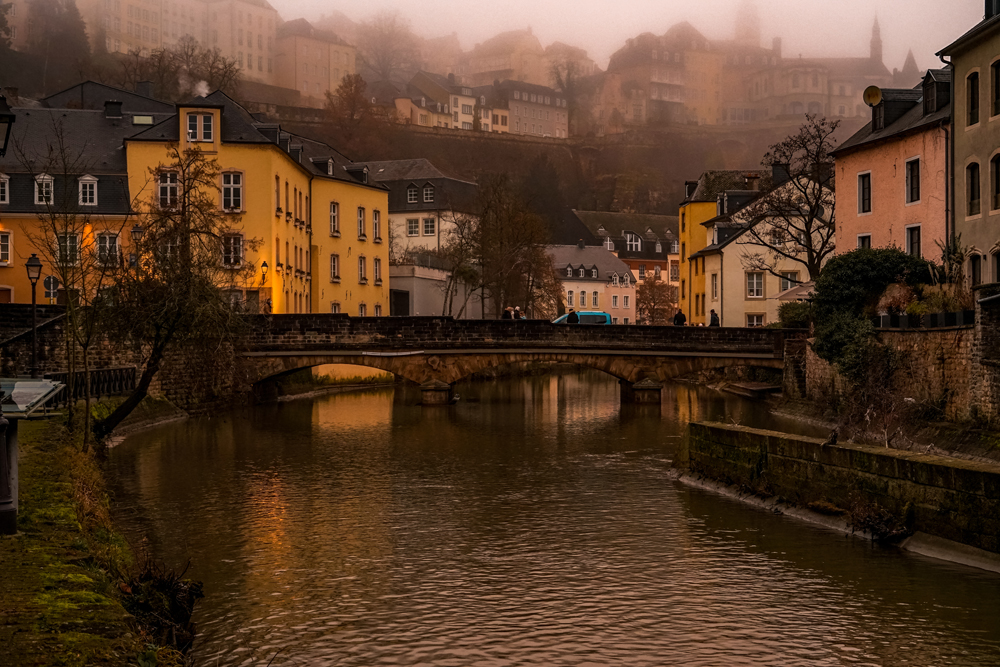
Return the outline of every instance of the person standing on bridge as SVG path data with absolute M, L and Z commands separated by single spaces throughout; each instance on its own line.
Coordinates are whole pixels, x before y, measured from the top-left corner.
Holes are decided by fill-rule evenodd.
M 718 315 L 713 308 L 710 312 L 710 322 L 709 327 L 720 327 L 721 325 L 720 319 Z
M 570 311 L 567 317 L 566 322 L 568 324 L 579 324 L 580 320 L 578 313 L 574 309 L 570 309 Z
M 519 306 L 514 308 L 513 317 L 514 320 L 517 321 L 526 319 L 526 318 L 523 312 L 522 313 Z
M 673 319 L 674 326 L 686 326 L 686 317 L 680 308 L 678 309 Z
M 505 309 L 500 318 L 500 319 L 505 320 L 514 320 L 514 312 L 512 307 L 508 306 Z

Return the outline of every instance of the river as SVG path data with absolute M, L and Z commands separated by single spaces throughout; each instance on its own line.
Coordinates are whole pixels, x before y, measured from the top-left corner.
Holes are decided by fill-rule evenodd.
M 337 665 L 693 665 L 1000 665 L 1000 576 L 881 547 L 678 484 L 667 475 L 687 420 L 713 419 L 769 428 L 803 429 L 768 415 L 758 404 L 701 387 L 673 384 L 665 390 L 663 410 L 621 408 L 616 381 L 598 373 L 578 373 L 459 385 L 460 403 L 447 408 L 420 408 L 418 391 L 399 387 L 271 405 L 169 425 L 131 437 L 110 452 L 118 516 L 132 532 L 147 535 L 154 554 L 172 566 L 191 561 L 189 576 L 204 581 L 207 596 L 195 610 L 199 633 L 193 652 L 197 666 L 268 665 Z

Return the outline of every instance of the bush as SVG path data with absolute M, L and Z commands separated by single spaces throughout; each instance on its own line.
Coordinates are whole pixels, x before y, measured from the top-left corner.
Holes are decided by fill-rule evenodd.
M 807 302 L 787 302 L 780 305 L 779 310 L 779 319 L 781 328 L 787 328 L 808 329 L 812 321 L 812 314 L 813 308 L 811 304 Z
M 836 256 L 829 261 L 816 281 L 813 299 L 817 323 L 828 320 L 839 314 L 846 314 L 856 318 L 870 318 L 876 316 L 879 302 L 888 287 L 894 283 L 901 283 L 911 286 L 927 284 L 932 281 L 932 264 L 922 258 L 914 257 L 894 248 L 860 249 Z

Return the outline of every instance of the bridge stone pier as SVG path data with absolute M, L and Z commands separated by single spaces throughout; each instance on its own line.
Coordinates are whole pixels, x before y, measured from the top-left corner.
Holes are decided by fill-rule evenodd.
M 480 370 L 521 362 L 566 362 L 601 370 L 621 380 L 623 401 L 659 404 L 663 381 L 699 371 L 734 366 L 782 368 L 786 340 L 807 338 L 805 330 L 577 325 L 554 325 L 546 321 L 456 320 L 447 317 L 355 318 L 344 315 L 260 315 L 238 354 L 248 361 L 249 379 L 255 385 L 296 370 L 326 364 L 353 364 L 387 371 L 421 385 L 424 405 L 449 404 L 454 384 Z

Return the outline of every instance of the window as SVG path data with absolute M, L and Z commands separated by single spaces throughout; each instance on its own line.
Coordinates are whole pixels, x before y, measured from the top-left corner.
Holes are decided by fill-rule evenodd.
M 586 307 L 587 303 L 587 292 L 582 290 L 579 294 L 579 303 L 580 307 Z
M 629 319 L 630 318 L 627 317 L 623 318 L 623 323 L 624 325 L 628 325 L 629 323 Z
M 407 204 L 414 204 L 418 203 L 418 188 L 415 186 L 411 186 L 407 188 Z
M 8 232 L 0 232 L 0 265 L 7 265 L 10 263 L 11 251 L 11 234 Z
M 58 254 L 58 260 L 61 265 L 67 266 L 76 265 L 79 261 L 80 238 L 78 234 L 72 233 L 57 234 Z
M 613 317 L 612 320 L 612 324 L 617 325 L 618 323 L 618 319 L 617 317 Z
M 567 305 L 569 306 L 573 306 L 574 304 L 574 293 L 572 290 L 568 290 L 570 291 L 567 291 Z
M 359 317 L 366 317 L 367 315 L 367 305 L 363 303 L 362 303 L 360 304 L 359 305 Z
M 79 195 L 78 201 L 81 206 L 97 206 L 97 179 L 91 176 L 84 176 L 79 179 L 78 187 L 79 187 L 78 193 Z
M 373 258 L 373 273 L 374 281 L 376 285 L 380 285 L 382 283 L 381 266 L 381 258 Z
M 357 210 L 358 236 L 359 240 L 366 240 L 365 210 L 363 207 L 359 207 Z
M 419 219 L 407 219 L 406 223 L 407 225 L 407 236 L 413 237 L 419 235 Z
M 35 200 L 36 205 L 53 204 L 53 178 L 44 174 L 35 177 L 35 184 L 34 188 Z
M 330 211 L 329 215 L 330 229 L 330 235 L 333 237 L 340 237 L 339 220 L 339 203 L 335 202 L 330 202 Z
M 593 268 L 592 270 L 591 268 L 591 278 L 593 279 L 597 279 L 598 277 L 598 270 L 597 268 Z
M 907 253 L 915 257 L 921 257 L 921 229 L 919 225 L 918 226 L 914 226 L 906 228 L 906 249 Z
M 335 254 L 330 254 L 330 274 L 331 282 L 339 282 L 340 278 L 339 269 L 339 255 Z
M 381 238 L 380 211 L 374 210 L 372 214 L 373 230 L 373 237 L 376 242 L 380 242 Z
M 967 125 L 970 126 L 978 124 L 979 120 L 980 95 L 979 84 L 979 72 L 974 72 L 967 77 Z
M 243 256 L 243 239 L 242 235 L 236 234 L 228 234 L 223 237 L 223 265 L 227 267 L 238 267 L 242 264 Z
M 747 327 L 754 328 L 764 327 L 764 314 L 747 314 Z
M 171 209 L 177 206 L 178 198 L 178 172 L 162 172 L 159 174 L 158 191 L 159 207 L 162 209 Z
M 592 293 L 592 307 L 596 309 L 599 305 L 599 295 L 596 291 Z
M 857 249 L 871 249 L 871 234 L 865 234 L 863 235 L 858 235 L 857 240 Z
M 1000 115 L 1000 61 L 992 63 L 991 68 L 992 94 L 991 115 L 994 116 Z
M 628 274 L 623 277 L 623 282 L 625 287 L 628 287 L 630 284 L 631 278 Z
M 367 276 L 366 259 L 363 255 L 358 257 L 358 278 L 359 284 L 367 284 Z
M 572 267 L 567 267 L 566 270 L 566 276 L 572 278 L 573 276 L 573 271 Z
M 991 160 L 991 206 L 992 210 L 996 210 L 1000 209 L 1000 155 L 996 155 Z
M 711 297 L 714 301 L 718 300 L 718 273 L 713 273 L 710 280 L 711 286 Z
M 919 202 L 921 197 L 920 190 L 920 159 L 915 159 L 906 162 L 906 203 L 912 203 Z
M 228 172 L 222 174 L 222 186 L 223 209 L 229 211 L 238 211 L 242 210 L 243 195 L 243 188 L 242 173 L 236 172 Z
M 764 298 L 764 274 L 761 272 L 746 272 L 747 295 L 746 293 L 747 298 Z
M 434 186 L 428 185 L 423 188 L 423 199 L 424 203 L 430 203 L 434 202 Z
M 382 315 L 382 307 L 379 303 L 374 306 L 374 316 L 377 317 L 381 317 Z
M 435 234 L 436 226 L 436 220 L 433 218 L 425 218 L 423 221 L 423 236 L 432 236 Z
M 972 286 L 976 286 L 982 284 L 982 267 L 981 256 L 977 254 L 970 255 L 970 268 L 969 273 Z
M 214 120 L 212 114 L 188 114 L 187 119 L 188 123 L 187 134 L 188 141 L 195 142 L 195 141 L 210 142 L 214 140 L 213 124 Z
M 627 309 L 630 308 L 630 296 L 628 295 L 624 295 L 623 298 L 623 308 Z
M 619 304 L 619 299 L 618 295 L 613 295 L 612 298 L 612 308 L 617 309 Z
M 614 252 L 615 248 L 613 240 L 609 237 L 605 238 L 604 248 L 609 251 Z
M 873 107 L 873 129 L 876 131 L 885 130 L 885 103 L 883 102 Z
M 631 233 L 626 233 L 626 240 L 627 250 L 631 252 L 637 252 L 641 251 L 641 242 L 640 238 L 636 235 Z
M 619 277 L 617 274 L 613 274 L 612 277 L 612 285 L 614 286 L 618 286 L 619 284 Z
M 862 214 L 872 212 L 871 189 L 871 173 L 866 173 L 858 175 L 858 211 Z
M 785 291 L 791 289 L 799 284 L 798 275 L 799 275 L 797 271 L 784 271 L 780 273 L 781 277 L 780 282 L 780 291 Z
M 644 264 L 640 264 L 638 268 L 639 275 L 638 276 L 639 280 L 644 280 L 646 275 L 646 265 Z
M 671 247 L 670 254 L 678 254 L 679 252 L 679 241 L 675 240 L 671 242 Z
M 980 189 L 980 168 L 978 163 L 973 162 L 967 166 L 966 170 L 967 200 L 967 215 L 972 217 L 981 213 Z
M 472 106 L 467 104 L 463 104 L 461 107 L 462 111 L 463 114 L 467 115 L 471 115 L 472 113 Z
M 107 266 L 111 266 L 118 262 L 118 235 L 113 233 L 103 233 L 98 235 L 97 239 L 98 245 L 98 260 L 100 264 Z
M 9 185 L 9 177 L 5 175 L 0 175 L 0 204 L 10 204 Z

